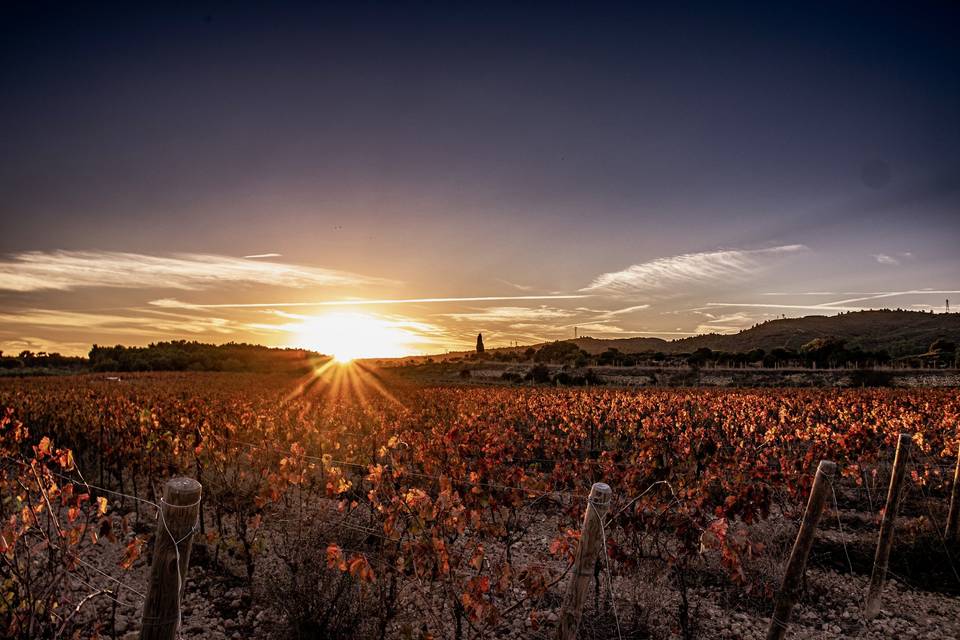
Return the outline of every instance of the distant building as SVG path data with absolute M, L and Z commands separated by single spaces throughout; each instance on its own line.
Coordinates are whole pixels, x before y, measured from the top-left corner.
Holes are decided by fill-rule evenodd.
M 482 333 L 479 333 L 477 338 L 476 347 L 477 354 L 484 353 L 484 346 L 483 342 Z

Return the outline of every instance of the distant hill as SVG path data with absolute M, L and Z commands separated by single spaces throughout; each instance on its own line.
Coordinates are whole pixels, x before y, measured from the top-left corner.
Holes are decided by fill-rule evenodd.
M 733 334 L 707 334 L 669 341 L 657 338 L 602 339 L 587 337 L 569 340 L 588 353 L 597 354 L 613 347 L 624 353 L 659 352 L 670 354 L 692 352 L 699 348 L 708 348 L 715 351 L 744 352 L 759 348 L 769 351 L 777 347 L 796 350 L 816 338 L 834 337 L 845 341 L 848 348 L 858 347 L 866 351 L 886 350 L 893 357 L 924 354 L 935 339 L 944 338 L 960 344 L 960 313 L 936 314 L 911 311 L 880 310 L 853 312 L 832 316 L 808 316 L 800 318 L 773 320 Z

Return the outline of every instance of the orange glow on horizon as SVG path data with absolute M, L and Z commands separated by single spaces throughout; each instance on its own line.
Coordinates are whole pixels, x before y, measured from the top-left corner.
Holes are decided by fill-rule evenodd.
M 382 358 L 401 357 L 418 354 L 417 343 L 423 342 L 423 338 L 404 323 L 371 314 L 350 312 L 346 313 L 331 313 L 304 318 L 300 324 L 293 327 L 295 337 L 291 342 L 296 346 L 331 355 L 336 362 L 344 364 L 360 358 Z

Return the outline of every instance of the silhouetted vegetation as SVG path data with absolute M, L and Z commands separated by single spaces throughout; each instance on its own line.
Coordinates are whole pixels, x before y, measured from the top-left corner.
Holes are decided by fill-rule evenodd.
M 854 387 L 886 387 L 891 385 L 893 378 L 892 374 L 888 371 L 868 369 L 858 369 L 852 373 L 850 380 L 850 385 Z
M 89 367 L 95 371 L 125 372 L 132 371 L 193 371 L 264 372 L 308 369 L 320 355 L 300 349 L 278 349 L 255 345 L 236 343 L 216 345 L 184 341 L 171 341 L 151 344 L 146 347 L 126 347 L 122 346 L 106 347 L 94 345 L 89 354 Z
M 550 370 L 545 364 L 538 364 L 530 369 L 527 373 L 525 377 L 526 380 L 536 383 L 545 383 L 550 381 Z
M 70 373 L 84 370 L 88 364 L 86 358 L 75 356 L 65 356 L 58 353 L 36 352 L 25 350 L 14 356 L 4 355 L 0 350 L 0 370 L 9 373 L 33 374 L 46 372 L 51 373 Z
M 556 341 L 558 342 L 549 343 L 537 350 L 533 358 L 536 362 L 541 363 L 562 364 L 575 363 L 579 358 L 589 355 L 572 342 L 564 341 Z

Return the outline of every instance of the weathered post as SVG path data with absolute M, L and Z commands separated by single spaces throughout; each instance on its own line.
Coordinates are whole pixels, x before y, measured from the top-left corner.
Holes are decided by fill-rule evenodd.
M 887 497 L 881 524 L 870 584 L 865 609 L 865 619 L 870 620 L 879 613 L 881 604 L 881 596 L 886 574 L 893 541 L 894 526 L 899 505 L 899 501 L 906 469 L 906 459 L 912 439 L 910 434 L 903 434 L 899 435 Z
M 782 640 L 785 636 L 787 626 L 793 608 L 800 594 L 808 556 L 814 540 L 816 530 L 825 504 L 830 482 L 836 471 L 836 466 L 834 462 L 824 460 L 819 463 L 800 529 L 791 553 L 766 636 L 767 640 Z
M 960 445 L 958 445 L 958 452 L 953 481 L 951 497 L 945 533 L 945 537 L 948 542 L 960 543 L 960 485 L 960 454 Z
M 158 518 L 153 557 L 146 599 L 144 604 L 140 640 L 173 640 L 176 636 L 180 621 L 181 598 L 186 579 L 193 537 L 199 517 L 201 484 L 192 478 L 181 477 L 169 480 L 165 485 Z
M 587 595 L 589 582 L 594 575 L 594 568 L 598 553 L 602 545 L 601 521 L 605 516 L 609 507 L 612 489 L 605 483 L 594 483 L 589 496 L 571 577 L 568 582 L 560 617 L 560 622 L 557 636 L 558 640 L 575 640 L 582 615 L 582 611 Z

